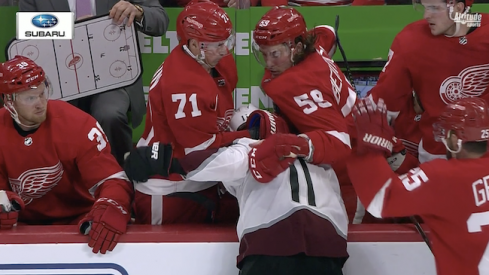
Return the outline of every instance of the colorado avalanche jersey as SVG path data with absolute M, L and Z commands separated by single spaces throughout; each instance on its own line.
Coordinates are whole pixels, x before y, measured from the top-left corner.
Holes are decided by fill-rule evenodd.
M 263 184 L 256 181 L 251 174 L 248 168 L 248 154 L 251 149 L 250 144 L 257 141 L 246 138 L 236 140 L 234 145 L 226 148 L 222 148 L 208 158 L 196 169 L 187 174 L 186 178 L 195 181 L 222 181 L 228 191 L 237 198 L 240 209 L 240 215 L 237 227 L 238 236 L 241 242 L 240 260 L 251 251 L 258 254 L 287 254 L 305 252 L 313 256 L 346 256 L 347 214 L 341 198 L 338 180 L 334 171 L 328 167 L 321 167 L 307 163 L 301 159 L 296 160 L 292 166 L 269 183 Z M 288 236 L 281 239 L 286 234 L 280 225 L 293 217 L 303 222 L 289 227 L 287 232 L 305 229 L 310 231 L 301 235 L 313 235 L 317 238 L 306 245 L 300 244 L 294 247 L 292 243 L 308 236 Z M 252 246 L 260 246 L 259 242 L 247 242 L 243 239 L 253 239 L 253 236 L 260 236 L 261 231 L 268 232 L 275 237 L 258 248 Z M 290 244 L 285 250 L 271 252 L 270 243 L 273 239 L 281 241 L 276 243 L 281 247 L 280 242 Z M 310 251 L 303 251 L 304 247 L 315 247 L 319 247 Z M 316 234 L 316 228 L 320 233 Z M 298 218 L 297 214 L 301 217 L 308 218 Z

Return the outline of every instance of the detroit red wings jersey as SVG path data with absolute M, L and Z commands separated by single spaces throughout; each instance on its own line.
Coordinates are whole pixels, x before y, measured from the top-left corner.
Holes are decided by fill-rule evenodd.
M 416 92 L 425 110 L 419 123 L 420 130 L 422 134 L 422 148 L 420 145 L 420 161 L 424 162 L 433 158 L 445 156 L 445 148 L 443 144 L 434 141 L 432 130 L 432 125 L 447 104 L 464 97 L 487 97 L 487 87 L 489 83 L 489 55 L 480 55 L 480 53 L 489 51 L 489 27 L 487 14 L 482 14 L 482 25 L 470 33 L 462 37 L 433 36 L 430 31 L 428 23 L 424 20 L 415 22 L 404 28 L 395 38 L 389 52 L 389 59 L 383 70 L 376 86 L 370 91 L 376 103 L 378 98 L 383 98 L 391 116 L 396 117 L 408 101 L 412 101 L 412 90 Z
M 222 182 L 228 191 L 236 197 L 239 203 L 240 215 L 237 227 L 237 233 L 242 245 L 246 245 L 251 250 L 258 254 L 267 255 L 267 251 L 277 256 L 284 254 L 294 255 L 303 252 L 311 256 L 334 256 L 327 253 L 336 253 L 338 257 L 346 256 L 346 239 L 348 222 L 345 208 L 342 201 L 338 181 L 335 173 L 331 168 L 327 169 L 298 160 L 287 170 L 279 175 L 269 183 L 263 184 L 256 181 L 251 174 L 248 168 L 248 154 L 251 148 L 249 144 L 257 141 L 246 138 L 236 140 L 234 145 L 220 149 L 209 157 L 196 169 L 187 174 L 186 179 L 200 182 L 213 180 Z M 282 242 L 289 245 L 282 251 L 273 251 L 274 240 L 278 240 L 287 233 L 274 231 L 272 239 L 265 241 L 243 244 L 243 239 L 260 233 L 260 232 L 279 228 L 282 223 L 301 210 L 307 210 L 299 214 L 306 216 L 307 223 L 303 221 L 283 231 L 293 232 L 305 227 L 309 229 L 306 234 L 312 234 L 317 229 L 328 238 L 328 242 L 322 242 L 323 237 L 316 236 L 315 243 L 293 247 L 291 244 L 298 240 L 307 239 L 307 236 L 296 235 Z M 334 230 L 330 231 L 322 226 L 326 220 Z M 337 252 L 332 252 L 332 247 L 338 248 Z M 288 249 L 298 249 L 292 252 Z M 237 259 L 242 259 L 244 255 L 242 255 Z M 242 254 L 248 253 L 241 250 Z M 320 247 L 316 250 L 316 244 Z
M 280 114 L 296 128 L 299 133 L 304 133 L 310 138 L 315 149 L 312 162 L 316 164 L 324 163 L 330 164 L 347 156 L 351 149 L 349 128 L 352 124 L 351 110 L 356 101 L 356 93 L 337 65 L 327 56 L 327 52 L 321 46 L 317 51 L 298 64 L 288 69 L 275 78 L 271 78 L 271 72 L 266 70 L 262 82 L 262 87 L 266 93 L 280 109 Z
M 146 119 L 145 130 L 137 146 L 145 146 L 153 142 L 172 143 L 174 147 L 174 158 L 182 157 L 191 152 L 201 150 L 220 147 L 223 140 L 221 133 L 228 129 L 229 121 L 234 111 L 234 104 L 232 93 L 237 83 L 237 70 L 234 58 L 230 55 L 223 57 L 215 68 L 221 76 L 213 78 L 204 68 L 185 52 L 181 45 L 174 49 L 155 74 L 151 82 Z M 136 190 L 149 195 L 165 195 L 176 192 L 197 192 L 216 184 L 216 182 L 201 184 L 183 180 L 180 175 L 172 174 L 168 179 L 154 178 L 136 185 Z
M 422 115 L 419 115 L 415 113 L 413 100 L 411 100 L 405 106 L 402 110 L 397 117 L 393 126 L 395 133 L 397 138 L 401 139 L 407 151 L 414 156 L 418 158 L 418 149 L 419 143 L 421 139 L 421 132 L 419 128 L 419 121 Z
M 19 221 L 29 224 L 71 223 L 75 222 L 85 214 L 89 212 L 96 198 L 101 196 L 110 198 L 115 200 L 129 210 L 131 189 L 126 176 L 112 155 L 108 141 L 100 126 L 94 118 L 63 101 L 48 101 L 47 118 L 36 131 L 24 137 L 14 128 L 14 123 L 8 111 L 4 109 L 0 109 L 0 178 L 0 190 L 11 190 L 19 194 L 26 204 L 26 208 L 19 212 Z
M 171 53 L 154 75 L 150 88 L 145 129 L 137 146 L 144 146 L 152 142 L 159 141 L 165 143 L 174 143 L 175 157 L 180 157 L 192 151 L 205 149 L 214 144 L 218 144 L 220 140 L 219 132 L 228 130 L 229 121 L 234 109 L 232 93 L 237 83 L 237 70 L 233 57 L 229 55 L 223 58 L 215 69 L 220 75 L 214 79 L 204 68 L 185 52 L 182 47 L 178 46 Z
M 370 213 L 377 217 L 400 217 L 416 215 L 420 215 L 431 231 L 430 237 L 436 262 L 437 274 L 442 275 L 476 275 L 489 274 L 489 194 L 487 189 L 489 178 L 489 155 L 476 159 L 447 160 L 439 159 L 421 164 L 419 168 L 412 169 L 409 173 L 398 177 L 391 169 L 381 155 L 353 156 L 348 165 L 350 177 L 360 199 Z

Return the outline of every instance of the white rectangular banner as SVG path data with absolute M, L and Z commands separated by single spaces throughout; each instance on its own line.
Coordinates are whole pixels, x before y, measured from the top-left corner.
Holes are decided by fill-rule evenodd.
M 16 12 L 16 25 L 17 29 L 16 36 L 17 39 L 64 39 L 66 40 L 73 39 L 74 31 L 74 25 L 75 17 L 73 12 L 52 12 L 48 13 L 44 12 Z
M 86 243 L 60 244 L 1 244 L 0 249 L 0 275 L 56 275 L 60 274 L 65 275 L 71 274 L 82 275 L 189 275 L 197 274 L 202 275 L 238 275 L 239 271 L 236 267 L 236 258 L 239 248 L 239 243 L 233 242 L 215 243 L 211 242 L 201 243 L 119 243 L 112 252 L 105 254 L 94 254 Z M 355 242 L 347 244 L 350 257 L 347 261 L 343 270 L 345 275 L 436 275 L 434 258 L 424 242 Z

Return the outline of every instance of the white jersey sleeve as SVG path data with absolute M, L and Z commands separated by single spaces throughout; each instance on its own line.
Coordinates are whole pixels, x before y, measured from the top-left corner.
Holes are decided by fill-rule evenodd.
M 196 181 L 221 181 L 229 192 L 235 196 L 235 187 L 242 185 L 248 173 L 248 154 L 251 149 L 250 144 L 257 142 L 256 140 L 245 138 L 237 139 L 232 146 L 221 148 L 215 153 L 209 157 L 196 169 L 188 173 L 186 177 L 187 180 Z
M 237 198 L 240 208 L 240 216 L 237 227 L 237 232 L 240 239 L 246 234 L 263 228 L 267 228 L 280 221 L 285 219 L 298 210 L 306 209 L 321 217 L 330 221 L 335 227 L 339 235 L 346 238 L 348 221 L 346 211 L 341 196 L 338 179 L 333 169 L 310 164 L 298 158 L 290 168 L 280 174 L 271 182 L 264 184 L 257 182 L 250 173 L 248 167 L 248 154 L 251 148 L 250 144 L 257 141 L 244 138 L 236 141 L 231 147 L 221 148 L 215 153 L 209 157 L 195 170 L 187 174 L 187 179 L 194 181 L 221 181 L 232 195 Z

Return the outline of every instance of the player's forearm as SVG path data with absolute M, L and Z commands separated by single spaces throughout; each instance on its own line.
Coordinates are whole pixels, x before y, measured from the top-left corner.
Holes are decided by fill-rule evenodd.
M 228 146 L 232 144 L 234 140 L 245 137 L 250 137 L 250 133 L 246 130 L 242 131 L 232 132 L 219 132 L 215 134 L 204 133 L 200 132 L 182 132 L 182 135 L 175 135 L 178 136 L 182 136 L 182 138 L 176 138 L 177 142 L 184 147 L 185 156 L 193 152 L 198 151 L 217 148 Z M 200 135 L 200 139 L 195 138 Z
M 166 32 L 168 28 L 169 23 L 169 19 L 168 15 L 163 7 L 159 6 L 154 6 L 150 7 L 142 5 L 140 7 L 144 10 L 142 23 L 142 27 L 140 31 L 148 35 L 153 36 L 163 36 Z
M 134 192 L 131 183 L 125 180 L 119 179 L 108 179 L 98 187 L 95 193 L 95 199 L 104 198 L 111 199 L 115 201 L 123 207 L 126 211 L 130 211 Z
M 236 139 L 243 138 L 251 138 L 250 134 L 248 130 L 241 130 L 243 131 L 229 132 L 221 132 L 218 134 L 218 138 L 216 140 L 216 145 L 219 147 L 227 146 L 233 143 Z
M 186 176 L 186 180 L 199 181 L 210 181 L 233 182 L 245 178 L 248 171 L 248 153 L 250 148 L 248 146 L 241 144 L 236 144 L 229 147 L 217 149 L 211 149 L 192 153 L 181 159 L 180 164 L 184 170 L 188 172 Z
M 346 133 L 344 133 L 333 131 L 316 130 L 311 132 L 304 133 L 311 141 L 313 148 L 313 153 L 311 163 L 314 164 L 332 164 L 339 161 L 343 160 L 350 155 L 351 151 L 350 136 Z
M 379 154 L 357 155 L 355 154 L 348 159 L 347 165 L 349 177 L 361 202 L 371 214 L 378 218 L 382 218 L 385 205 L 385 199 L 393 185 L 399 185 L 399 177 L 393 172 L 383 156 Z

